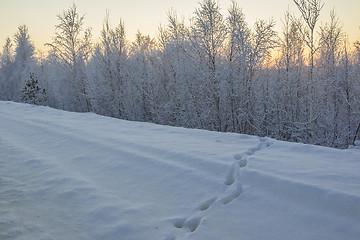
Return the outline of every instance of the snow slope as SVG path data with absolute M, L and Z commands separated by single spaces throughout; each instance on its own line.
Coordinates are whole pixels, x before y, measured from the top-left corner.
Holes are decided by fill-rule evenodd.
M 340 240 L 360 239 L 360 151 L 356 149 L 340 150 L 301 144 L 282 142 L 271 139 L 245 135 L 194 130 L 119 120 L 88 113 L 72 113 L 49 108 L 9 102 L 0 102 L 0 239 L 62 239 L 66 240 L 93 239 L 158 240 L 200 239 L 204 240 L 289 239 L 309 240 L 313 239 Z

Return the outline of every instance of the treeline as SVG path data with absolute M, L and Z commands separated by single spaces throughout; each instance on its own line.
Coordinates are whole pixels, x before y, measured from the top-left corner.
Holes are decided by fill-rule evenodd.
M 168 11 L 168 25 L 159 27 L 158 35 L 155 39 L 137 32 L 135 41 L 130 43 L 126 38 L 124 24 L 121 20 L 117 26 L 112 26 L 106 15 L 99 42 L 92 42 L 91 29 L 84 29 L 84 15 L 80 15 L 75 4 L 57 16 L 58 22 L 52 42 L 47 45 L 51 51 L 45 56 L 38 56 L 26 25 L 20 26 L 13 40 L 8 38 L 0 56 L 0 99 L 36 103 L 71 111 L 91 112 L 123 119 L 226 132 L 233 132 L 273 137 L 282 140 L 309 143 L 341 148 L 351 145 L 355 139 L 360 120 L 360 41 L 350 44 L 334 12 L 330 13 L 330 22 L 321 25 L 317 20 L 323 5 L 317 0 L 294 0 L 302 16 L 297 18 L 288 12 L 284 14 L 281 34 L 274 30 L 275 22 L 271 20 L 257 20 L 253 27 L 249 26 L 239 5 L 234 1 L 228 10 L 227 16 L 223 16 L 215 0 L 202 0 L 188 23 L 178 17 L 175 11 Z

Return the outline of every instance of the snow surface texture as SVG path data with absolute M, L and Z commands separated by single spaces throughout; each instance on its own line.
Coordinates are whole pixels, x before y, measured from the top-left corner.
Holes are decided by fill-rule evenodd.
M 285 142 L 245 135 L 194 130 L 119 120 L 88 113 L 72 113 L 48 108 L 8 102 L 0 102 L 0 239 L 56 239 L 73 240 L 86 239 L 158 240 L 199 239 L 203 240 L 268 239 L 297 239 L 301 240 L 322 239 L 360 239 L 360 151 L 356 149 L 342 150 Z

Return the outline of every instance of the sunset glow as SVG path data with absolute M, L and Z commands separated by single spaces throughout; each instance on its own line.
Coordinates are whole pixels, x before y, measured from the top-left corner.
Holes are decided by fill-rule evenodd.
M 149 1 L 145 0 L 129 1 L 119 0 L 121 1 L 109 0 L 98 1 L 90 0 L 57 0 L 53 1 L 43 0 L 18 0 L 6 1 L 0 1 L 0 46 L 3 46 L 7 37 L 12 38 L 16 32 L 19 25 L 26 24 L 29 28 L 30 35 L 37 48 L 45 50 L 44 44 L 50 42 L 54 34 L 54 29 L 57 22 L 57 15 L 68 8 L 75 2 L 81 14 L 85 14 L 85 27 L 91 27 L 93 30 L 93 40 L 97 42 L 104 18 L 107 10 L 110 12 L 110 21 L 115 26 L 121 18 L 124 21 L 128 40 L 133 41 L 136 33 L 139 29 L 143 34 L 148 34 L 155 38 L 160 24 L 167 25 L 167 12 L 172 8 L 188 22 L 189 18 L 193 16 L 193 12 L 199 5 L 197 0 L 184 0 L 180 1 L 170 0 L 163 0 Z M 328 0 L 322 1 L 325 5 L 321 13 L 321 24 L 329 21 L 329 14 L 332 9 L 335 9 L 344 31 L 348 35 L 350 43 L 360 39 L 360 17 L 357 10 L 360 9 L 360 1 L 354 0 Z M 268 19 L 273 17 L 277 24 L 276 29 L 280 33 L 284 14 L 287 9 L 299 16 L 298 12 L 293 1 L 289 0 L 268 1 L 264 0 L 255 0 L 253 1 L 238 1 L 246 16 L 247 22 L 251 25 L 258 19 Z M 219 0 L 223 15 L 226 16 L 228 7 L 231 5 L 231 0 Z

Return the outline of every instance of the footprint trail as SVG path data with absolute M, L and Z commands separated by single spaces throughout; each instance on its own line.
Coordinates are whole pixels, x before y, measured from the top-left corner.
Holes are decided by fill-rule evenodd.
M 257 146 L 250 148 L 246 151 L 242 153 L 234 155 L 234 160 L 226 176 L 225 182 L 224 183 L 230 188 L 230 194 L 223 197 L 221 201 L 223 204 L 227 204 L 231 202 L 245 192 L 244 186 L 240 183 L 239 178 L 240 174 L 241 176 L 241 169 L 245 168 L 247 165 L 248 161 L 248 157 L 252 156 L 253 155 L 257 152 L 269 147 L 271 144 L 271 142 L 265 138 L 259 138 L 259 142 Z M 236 186 L 231 186 L 234 185 Z
M 269 147 L 272 143 L 266 138 L 259 138 L 259 143 L 254 147 L 250 148 L 244 152 L 237 154 L 233 156 L 233 161 L 225 177 L 224 185 L 226 186 L 226 194 L 218 194 L 221 196 L 216 196 L 206 200 L 200 204 L 190 216 L 186 218 L 176 218 L 171 221 L 174 228 L 181 229 L 191 233 L 195 232 L 201 224 L 205 218 L 206 212 L 210 210 L 212 206 L 216 203 L 220 203 L 222 205 L 226 205 L 230 203 L 239 197 L 245 192 L 245 189 L 240 181 L 241 173 L 248 163 L 248 158 L 253 155 L 257 152 L 265 149 Z M 177 239 L 172 236 L 171 239 Z M 216 205 L 215 207 L 220 205 Z

